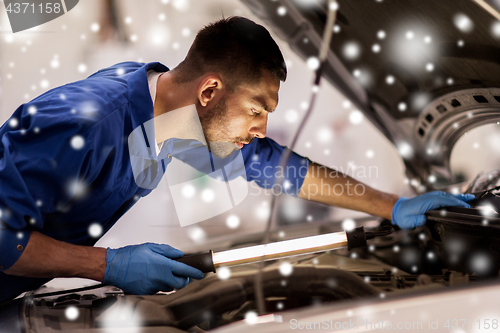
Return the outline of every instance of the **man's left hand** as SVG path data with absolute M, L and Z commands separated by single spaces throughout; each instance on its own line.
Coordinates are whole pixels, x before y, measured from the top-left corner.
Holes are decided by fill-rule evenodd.
M 392 225 L 398 225 L 401 229 L 405 229 L 407 230 L 422 226 L 426 222 L 427 218 L 424 214 L 429 210 L 445 207 L 454 206 L 470 208 L 470 205 L 466 203 L 476 198 L 471 194 L 452 194 L 439 191 L 434 191 L 412 198 L 408 198 L 402 197 L 395 202 L 392 212 Z

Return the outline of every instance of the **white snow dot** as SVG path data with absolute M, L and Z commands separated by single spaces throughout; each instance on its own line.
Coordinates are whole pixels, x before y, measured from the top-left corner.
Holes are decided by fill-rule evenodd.
M 101 236 L 103 231 L 102 226 L 98 223 L 94 223 L 90 225 L 88 229 L 88 232 L 91 237 L 96 238 Z
M 35 127 L 34 129 L 34 133 L 37 134 L 40 132 L 40 128 L 39 127 Z
M 317 139 L 321 142 L 326 143 L 331 141 L 333 137 L 333 134 L 332 130 L 326 127 L 322 127 L 324 128 L 320 128 L 317 133 Z
M 373 158 L 374 156 L 374 152 L 373 150 L 370 150 L 366 151 L 366 157 L 369 158 Z
M 132 34 L 130 37 L 130 41 L 135 42 L 138 40 L 138 36 L 136 34 Z
M 474 27 L 474 24 L 472 20 L 466 15 L 462 13 L 459 13 L 454 16 L 453 21 L 455 25 L 459 30 L 463 32 L 468 33 L 472 31 Z
M 377 38 L 381 39 L 385 39 L 386 36 L 386 32 L 383 30 L 379 30 L 377 33 Z
M 308 102 L 304 101 L 300 103 L 300 107 L 304 110 L 306 110 L 309 106 Z
M 240 224 L 240 218 L 236 215 L 231 215 L 227 217 L 226 221 L 226 225 L 231 229 L 237 229 Z
M 280 310 L 284 309 L 284 304 L 282 302 L 278 302 L 276 305 L 277 309 Z
M 87 67 L 86 65 L 82 63 L 83 64 L 79 64 L 77 68 L 80 73 L 83 73 L 87 71 Z
M 427 258 L 431 260 L 433 260 L 435 258 L 435 254 L 432 252 L 428 252 L 427 254 Z
M 390 85 L 394 84 L 395 80 L 395 77 L 391 75 L 388 75 L 386 78 L 386 83 Z
M 12 43 L 14 41 L 14 37 L 13 34 L 7 34 L 4 39 L 6 43 Z
M 172 45 L 172 48 L 175 50 L 179 49 L 180 45 L 178 42 L 174 42 Z
M 11 118 L 9 121 L 9 126 L 13 128 L 16 128 L 19 124 L 19 123 L 18 119 L 14 118 Z
M 359 45 L 355 42 L 347 42 L 343 47 L 342 52 L 345 58 L 350 59 L 348 60 L 353 60 L 357 59 L 360 55 L 361 53 L 361 49 Z
M 458 48 L 459 47 L 463 47 L 465 43 L 464 42 L 463 40 L 461 40 L 457 41 Z
M 212 202 L 215 198 L 215 192 L 211 189 L 204 189 L 201 194 L 202 200 L 208 203 L 208 202 Z
M 66 95 L 64 94 L 60 94 L 59 97 L 61 100 L 66 100 Z
M 286 121 L 290 123 L 294 123 L 298 118 L 298 112 L 292 109 L 286 112 L 285 117 Z
M 196 190 L 194 186 L 189 184 L 182 186 L 182 195 L 186 198 L 190 198 L 194 196 L 196 192 Z
M 334 11 L 338 10 L 339 6 L 337 2 L 335 1 L 336 2 L 331 2 L 329 5 L 329 10 Z
M 307 60 L 307 65 L 309 69 L 313 70 L 317 70 L 319 68 L 320 64 L 320 62 L 318 58 L 313 56 L 314 57 L 309 57 Z
M 121 76 L 125 74 L 125 70 L 122 68 L 118 68 L 116 71 L 116 75 Z
M 80 37 L 81 40 L 85 40 L 86 39 L 86 35 L 85 34 L 81 34 Z
M 424 43 L 428 44 L 432 42 L 432 38 L 429 36 L 425 36 L 424 39 Z
M 40 207 L 44 204 L 43 203 L 41 200 L 37 200 L 36 203 L 37 206 Z
M 40 87 L 43 89 L 45 89 L 49 87 L 49 81 L 45 79 L 43 80 L 41 80 L 40 83 Z
M 79 150 L 83 148 L 85 143 L 85 141 L 83 137 L 79 135 L 76 135 L 72 137 L 70 143 L 72 148 L 76 150 Z
M 124 22 L 127 24 L 131 24 L 133 20 L 132 19 L 130 16 L 126 16 L 128 17 L 125 17 Z
M 405 35 L 405 37 L 409 40 L 413 39 L 414 37 L 414 32 L 412 31 L 407 31 Z
M 399 252 L 400 248 L 398 245 L 394 245 L 393 247 L 393 251 L 395 252 Z
M 285 262 L 281 263 L 279 268 L 280 274 L 284 276 L 288 276 L 292 274 L 293 270 L 293 266 L 288 262 Z
M 379 53 L 381 49 L 381 46 L 378 44 L 373 44 L 372 49 L 373 52 L 375 53 Z
M 449 85 L 453 85 L 454 81 L 453 78 L 448 78 L 447 81 L 448 86 Z
M 478 144 L 477 142 L 473 144 L 473 148 L 475 149 L 479 149 L 480 146 L 479 143 Z
M 311 215 L 307 215 L 306 219 L 309 223 L 310 222 L 313 220 L 313 216 Z
M 72 321 L 76 320 L 79 316 L 79 310 L 74 306 L 69 306 L 69 307 L 65 309 L 65 315 L 68 320 Z
M 434 70 L 434 64 L 430 63 L 427 63 L 425 67 L 426 70 L 429 71 L 429 72 Z
M 413 156 L 413 149 L 411 145 L 409 143 L 405 142 L 402 142 L 398 144 L 398 150 L 401 156 L 407 158 L 409 158 Z
M 339 33 L 341 31 L 341 27 L 338 25 L 334 25 L 333 30 L 334 33 Z
M 25 235 L 21 232 L 19 232 L 18 231 L 17 236 L 18 239 L 22 239 L 24 236 Z
M 206 234 L 204 230 L 202 228 L 198 227 L 193 227 L 188 230 L 188 236 L 195 242 L 200 242 L 206 239 Z
M 160 13 L 158 16 L 158 18 L 160 21 L 164 21 L 166 17 L 164 13 Z
M 247 311 L 245 315 L 245 322 L 250 325 L 252 325 L 256 324 L 258 320 L 258 316 L 256 312 L 252 311 Z
M 362 122 L 363 118 L 363 114 L 361 111 L 357 110 L 353 111 L 349 114 L 349 119 L 352 124 L 358 124 Z
M 370 244 L 368 248 L 369 250 L 371 252 L 375 251 L 375 247 L 372 243 L 371 246 Z
M 311 89 L 311 91 L 315 94 L 319 92 L 319 87 L 318 85 L 314 85 Z
M 351 106 L 351 102 L 349 100 L 345 100 L 342 104 L 343 108 L 349 108 Z
M 407 107 L 406 103 L 402 102 L 401 101 L 398 105 L 399 112 L 400 111 L 406 111 L 407 109 Z
M 494 37 L 499 38 L 500 38 L 500 21 L 495 21 L 492 25 L 491 27 L 491 31 Z
M 226 280 L 230 278 L 231 274 L 231 272 L 229 268 L 227 267 L 221 267 L 216 270 L 217 275 L 220 280 Z
M 172 5 L 176 10 L 181 11 L 185 11 L 189 9 L 190 4 L 188 0 L 173 0 Z
M 438 178 L 434 175 L 429 175 L 428 180 L 430 183 L 435 183 L 435 182 L 437 179 Z
M 190 36 L 191 32 L 189 28 L 183 28 L 181 32 L 182 36 L 186 37 Z
M 352 219 L 345 219 L 342 223 L 342 228 L 346 231 L 351 231 L 355 229 L 356 225 L 354 220 Z
M 28 112 L 30 115 L 34 115 L 37 111 L 37 108 L 33 105 L 31 105 L 30 107 L 29 105 Z
M 59 67 L 60 65 L 59 60 L 57 59 L 53 59 L 50 64 L 53 69 L 54 67 L 54 69 Z
M 280 16 L 282 16 L 286 15 L 287 11 L 287 9 L 283 6 L 281 6 L 277 8 L 277 14 Z
M 100 29 L 100 25 L 97 23 L 92 23 L 90 27 L 91 31 L 94 32 L 98 32 Z
M 477 253 L 479 254 L 474 254 L 471 259 L 471 265 L 474 271 L 479 274 L 486 273 L 493 263 L 490 259 L 489 257 L 482 253 Z
M 325 149 L 324 151 L 324 155 L 329 155 L 330 154 L 330 150 L 329 149 Z

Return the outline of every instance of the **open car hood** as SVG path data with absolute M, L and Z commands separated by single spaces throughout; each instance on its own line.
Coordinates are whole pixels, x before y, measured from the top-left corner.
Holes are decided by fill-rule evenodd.
M 398 149 L 404 160 L 409 178 L 418 178 L 427 190 L 435 187 L 427 180 L 430 174 L 439 175 L 448 186 L 454 182 L 450 169 L 450 156 L 453 146 L 464 133 L 479 126 L 500 121 L 500 28 L 494 25 L 500 15 L 495 8 L 500 8 L 500 2 L 493 0 L 477 2 L 470 0 L 448 0 L 444 1 L 424 0 L 390 1 L 338 0 L 339 7 L 334 33 L 323 76 L 358 108 Z M 302 59 L 317 56 L 326 19 L 327 0 L 293 0 L 287 1 L 241 0 L 294 50 Z M 280 14 L 279 7 L 286 7 L 286 16 Z

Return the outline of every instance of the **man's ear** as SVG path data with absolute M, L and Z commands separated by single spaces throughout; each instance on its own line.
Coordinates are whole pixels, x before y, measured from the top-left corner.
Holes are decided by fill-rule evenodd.
M 211 75 L 202 80 L 198 89 L 197 96 L 201 106 L 206 107 L 209 102 L 215 99 L 217 99 L 218 95 L 222 92 L 223 88 L 223 84 L 220 78 L 216 76 Z

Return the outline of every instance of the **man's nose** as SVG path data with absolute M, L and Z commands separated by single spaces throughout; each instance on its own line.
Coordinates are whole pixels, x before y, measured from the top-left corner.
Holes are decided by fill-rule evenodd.
M 267 114 L 266 116 L 259 117 L 262 118 L 257 121 L 257 122 L 253 124 L 249 131 L 249 134 L 255 137 L 259 138 L 263 138 L 266 136 L 267 126 Z

